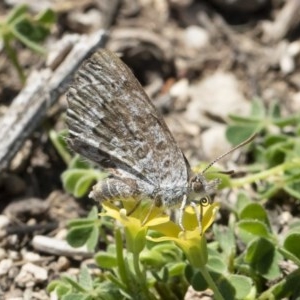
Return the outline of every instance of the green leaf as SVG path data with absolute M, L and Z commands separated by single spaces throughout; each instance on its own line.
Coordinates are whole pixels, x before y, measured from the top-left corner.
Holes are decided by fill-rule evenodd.
M 56 288 L 56 290 L 55 291 L 57 295 L 57 296 L 61 297 L 65 297 L 63 296 L 70 294 L 71 292 L 72 291 L 70 286 L 60 285 Z
M 140 255 L 140 261 L 144 266 L 148 266 L 150 268 L 159 268 L 163 267 L 166 263 L 166 260 L 163 254 L 164 253 L 160 251 L 156 251 L 152 249 L 149 251 L 142 251 Z
M 300 266 L 299 261 L 300 263 L 300 233 L 291 233 L 285 238 L 283 246 L 285 250 L 286 250 L 296 257 L 297 259 L 296 263 Z
M 94 250 L 96 247 L 99 241 L 99 236 L 100 232 L 99 231 L 99 227 L 97 226 L 93 226 L 92 231 L 91 231 L 88 239 L 86 243 L 87 249 L 90 251 Z
M 85 162 L 84 158 L 77 154 L 72 158 L 69 165 L 69 169 L 93 169 L 91 165 L 86 161 Z M 99 173 L 103 173 L 101 172 L 99 171 Z
M 171 263 L 175 261 L 181 261 L 182 259 L 182 253 L 179 249 L 179 248 L 174 245 L 173 243 L 169 242 L 165 242 L 163 243 L 155 244 L 149 251 L 150 255 L 157 254 L 161 255 L 161 259 L 160 261 L 161 265 L 164 265 L 168 263 Z M 147 252 L 145 251 L 144 250 L 141 254 L 141 257 L 143 252 Z
M 161 278 L 164 283 L 167 283 L 169 279 L 169 272 L 167 267 L 164 267 L 162 270 L 162 274 Z
M 76 290 L 80 292 L 86 292 L 86 289 L 79 284 L 75 279 L 68 275 L 62 275 L 62 277 L 63 281 L 69 284 Z
M 230 300 L 237 300 L 237 298 L 235 296 L 236 292 L 235 289 L 229 280 L 226 276 L 218 273 L 211 273 L 212 276 L 219 289 L 219 290 L 223 297 L 223 299 Z
M 157 243 L 152 246 L 151 251 L 161 252 L 166 258 L 168 262 L 171 262 L 175 260 L 179 260 L 182 256 L 182 252 L 179 250 L 177 246 L 176 246 L 171 242 L 162 242 L 158 244 Z
M 245 126 L 247 125 L 229 125 L 226 131 L 226 136 L 229 142 L 233 144 L 233 145 L 237 145 L 242 142 L 244 141 L 256 132 L 258 131 L 258 129 L 257 125 Z
M 16 6 L 13 10 L 12 9 L 6 19 L 6 23 L 8 24 L 11 24 L 21 17 L 25 17 L 28 10 L 28 5 L 24 4 L 23 4 Z
M 64 188 L 67 192 L 72 194 L 76 197 L 81 197 L 88 193 L 92 184 L 97 181 L 101 180 L 107 177 L 107 173 L 100 172 L 96 170 L 92 169 L 79 169 L 75 168 L 73 169 L 69 169 L 64 172 L 61 176 Z
M 243 209 L 252 202 L 248 195 L 244 192 L 239 192 L 237 197 L 237 201 L 235 209 L 238 214 L 240 214 Z
M 52 280 L 47 287 L 47 292 L 50 293 L 53 291 L 55 291 L 58 297 L 60 298 L 65 295 L 71 292 L 71 285 L 60 280 Z
M 189 264 L 187 264 L 185 268 L 184 273 L 185 277 L 190 284 L 191 284 L 192 281 L 195 274 L 195 269 Z
M 300 117 L 299 112 L 298 114 L 294 114 L 290 116 L 278 118 L 279 119 L 273 119 L 274 126 L 275 125 L 279 127 L 282 128 L 286 126 L 295 126 L 299 123 L 299 119 Z
M 227 267 L 224 261 L 220 258 L 213 257 L 209 257 L 208 262 L 208 264 L 207 264 L 210 270 L 221 274 L 227 271 Z
M 239 234 L 242 239 L 246 242 L 250 242 L 253 238 L 258 237 L 272 238 L 272 237 L 266 224 L 258 220 L 242 220 L 237 223 L 237 225 L 239 230 Z
M 253 289 L 253 282 L 251 278 L 244 276 L 240 275 L 236 275 L 232 274 L 234 275 L 229 275 L 227 279 L 234 288 L 235 290 L 235 299 L 239 299 L 243 300 L 250 299 L 254 299 L 255 293 Z
M 35 20 L 39 23 L 44 25 L 47 26 L 54 24 L 56 21 L 56 15 L 54 11 L 52 9 L 48 8 L 40 13 L 40 14 L 36 16 Z
M 87 218 L 91 220 L 98 220 L 99 216 L 98 208 L 95 206 L 93 206 L 88 215 Z
M 280 247 L 279 247 L 278 251 L 281 253 L 286 260 L 289 260 L 293 262 L 299 267 L 300 267 L 300 260 L 292 253 L 284 248 Z
M 229 114 L 229 117 L 231 121 L 232 121 L 238 125 L 242 125 L 246 127 L 251 127 L 258 124 L 258 122 L 259 124 L 261 119 L 256 117 L 250 116 L 243 116 L 239 115 Z
M 264 141 L 264 147 L 268 148 L 269 147 L 274 145 L 276 146 L 279 144 L 277 143 L 283 144 L 288 141 L 289 141 L 289 139 L 287 135 L 279 134 L 271 134 L 267 136 L 266 137 Z
M 89 192 L 90 188 L 95 181 L 95 177 L 94 174 L 89 173 L 82 176 L 77 180 L 73 193 L 76 198 L 80 198 L 87 194 Z
M 93 280 L 89 272 L 88 268 L 84 265 L 83 265 L 80 270 L 79 276 L 78 280 L 80 285 L 85 287 L 85 289 L 89 290 L 93 289 Z
M 63 297 L 63 300 L 87 300 L 86 296 L 87 298 L 87 296 L 82 294 L 76 293 L 73 293 L 69 294 Z
M 297 175 L 286 178 L 286 185 L 283 186 L 283 190 L 287 192 L 290 195 L 296 198 L 296 199 L 300 199 L 300 183 L 299 176 L 297 173 Z
M 298 300 L 300 296 L 299 277 L 300 279 L 300 268 L 299 268 L 294 271 L 286 276 L 284 276 L 282 280 L 263 293 L 261 296 L 261 299 L 293 299 Z M 266 295 L 266 298 L 263 297 Z
M 279 263 L 282 257 L 269 240 L 263 238 L 259 238 L 255 240 L 248 246 L 245 257 L 245 261 L 249 263 L 253 269 L 266 279 L 273 280 L 281 275 L 281 271 L 280 273 Z
M 52 130 L 50 130 L 49 135 L 51 141 L 60 156 L 66 164 L 67 165 L 71 162 L 72 158 L 70 153 L 67 149 L 67 144 L 65 139 L 66 135 L 66 132 L 62 132 L 58 133 L 56 131 Z
M 244 207 L 244 209 L 240 212 L 239 217 L 242 220 L 258 220 L 262 222 L 268 226 L 270 226 L 270 224 L 268 218 L 267 213 L 263 207 L 259 204 L 257 203 L 251 203 Z
M 14 36 L 25 45 L 30 49 L 36 52 L 41 54 L 45 54 L 46 52 L 45 48 L 42 47 L 37 43 L 26 36 L 26 32 L 31 30 L 33 30 L 29 28 L 30 26 L 24 26 L 23 28 L 23 24 L 25 25 L 25 23 L 22 24 L 18 24 L 18 26 L 14 27 L 11 28 L 11 31 Z M 37 31 L 35 34 L 37 35 Z M 43 34 L 45 35 L 45 31 Z
M 293 140 L 289 138 L 282 141 L 278 139 L 280 139 L 280 137 L 273 137 L 274 140 L 270 139 L 266 142 L 273 143 L 268 145 L 267 145 L 265 150 L 264 153 L 265 159 L 267 160 L 269 167 L 275 166 L 284 162 L 287 155 L 291 153 L 291 151 L 293 151 L 294 142 Z
M 269 109 L 269 116 L 274 119 L 277 120 L 275 119 L 280 119 L 281 117 L 281 110 L 278 102 L 272 102 Z
M 259 99 L 257 98 L 252 101 L 251 114 L 251 116 L 256 117 L 260 119 L 264 119 L 266 115 L 266 110 L 263 102 L 262 99 Z
M 69 244 L 73 247 L 77 248 L 83 246 L 87 241 L 93 233 L 94 226 L 77 226 L 79 227 L 72 228 L 69 230 L 66 238 Z
M 219 244 L 219 245 L 224 252 L 226 256 L 230 256 L 235 254 L 236 243 L 235 239 L 234 232 L 229 228 L 218 226 L 214 226 L 213 229 L 215 237 L 215 238 Z
M 108 253 L 103 251 L 99 251 L 95 256 L 95 260 L 98 266 L 105 269 L 110 269 L 114 268 L 118 266 L 117 257 L 116 259 L 116 254 Z
M 69 221 L 68 222 L 68 228 L 79 226 L 93 226 L 95 224 L 95 220 L 97 219 L 80 218 L 78 219 L 73 219 Z
M 207 289 L 208 287 L 208 285 L 205 279 L 201 273 L 202 272 L 198 271 L 192 276 L 191 283 L 192 287 L 197 291 L 203 291 Z
M 169 276 L 172 277 L 179 276 L 183 274 L 186 266 L 186 263 L 182 262 L 176 262 L 169 265 L 168 266 Z
M 15 30 L 12 30 L 13 32 L 17 31 L 20 35 L 22 35 L 24 39 L 28 40 L 33 43 L 36 43 L 43 42 L 49 34 L 50 33 L 49 29 L 42 25 L 32 22 L 32 20 L 28 19 L 24 19 L 16 24 L 15 25 Z M 34 50 L 28 43 L 21 39 L 22 42 L 26 45 L 33 50 Z
M 64 187 L 65 190 L 69 193 L 75 194 L 75 192 L 77 196 L 79 193 L 82 197 L 84 194 L 84 192 L 87 193 L 94 180 L 95 182 L 95 177 L 92 171 L 88 169 L 69 169 L 71 170 L 67 170 L 61 175 Z M 80 181 L 79 186 L 78 185 L 78 181 L 79 183 Z M 83 180 L 81 179 L 84 178 Z

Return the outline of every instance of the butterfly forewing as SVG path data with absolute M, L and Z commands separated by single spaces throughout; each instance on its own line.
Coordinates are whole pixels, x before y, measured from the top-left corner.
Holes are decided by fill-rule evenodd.
M 75 80 L 67 95 L 69 106 L 67 113 L 67 120 L 70 135 L 69 143 L 75 151 L 105 168 L 109 168 L 112 174 L 118 174 L 122 179 L 122 176 L 130 177 L 139 181 L 143 181 L 159 190 L 176 190 L 186 186 L 189 179 L 190 168 L 164 121 L 128 67 L 115 55 L 107 50 L 99 50 L 89 59 L 85 61 L 77 73 Z

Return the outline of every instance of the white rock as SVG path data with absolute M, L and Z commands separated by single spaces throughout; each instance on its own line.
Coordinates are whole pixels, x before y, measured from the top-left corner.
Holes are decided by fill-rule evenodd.
M 292 95 L 290 106 L 291 104 L 291 109 L 296 112 L 296 111 L 300 111 L 300 92 L 295 93 L 293 96 Z
M 8 217 L 4 215 L 0 215 L 0 229 L 3 229 L 9 225 L 10 221 Z
M 98 9 L 90 9 L 87 11 L 83 12 L 76 10 L 71 11 L 67 18 L 69 26 L 72 28 L 82 32 L 90 32 L 94 29 L 100 28 L 101 24 L 103 21 L 103 17 Z
M 187 47 L 200 50 L 201 49 L 205 47 L 209 44 L 209 36 L 206 30 L 198 26 L 191 26 L 187 27 L 184 33 L 184 41 Z
M 290 55 L 294 57 L 298 55 L 299 55 L 300 51 L 300 41 L 298 40 L 296 41 L 295 41 L 289 44 L 287 50 Z
M 12 250 L 8 251 L 8 257 L 15 261 L 19 260 L 20 258 L 20 253 L 17 251 Z
M 41 257 L 39 254 L 32 252 L 22 251 L 23 260 L 30 262 L 38 261 L 42 258 Z
M 50 294 L 50 300 L 58 300 L 59 299 L 57 294 L 56 291 L 52 291 Z
M 5 249 L 1 248 L 0 249 L 0 261 L 5 258 L 7 257 L 7 253 Z
M 209 120 L 206 116 L 207 113 L 226 120 L 229 114 L 247 115 L 250 110 L 250 104 L 246 99 L 240 90 L 239 83 L 235 77 L 229 73 L 217 72 L 212 75 L 190 87 L 190 101 L 187 107 L 186 116 L 190 121 L 195 122 L 201 126 L 208 126 Z
M 174 100 L 174 106 L 175 110 L 181 110 L 185 109 L 189 99 L 189 83 L 187 79 L 185 78 L 184 78 L 175 83 L 170 89 L 169 93 L 170 95 Z
M 284 74 L 288 74 L 292 73 L 295 69 L 295 65 L 294 58 L 290 55 L 287 53 L 285 53 L 280 59 L 279 65 L 280 65 L 281 72 Z
M 22 267 L 20 272 L 15 279 L 16 283 L 20 286 L 30 286 L 32 282 L 42 282 L 46 280 L 47 280 L 48 276 L 47 272 L 48 271 L 43 268 L 31 263 L 27 263 L 22 266 Z
M 226 125 L 219 125 L 221 126 L 217 126 L 211 127 L 212 128 L 206 130 L 201 134 L 202 144 L 202 149 L 206 159 L 210 161 L 211 161 L 215 159 L 232 148 L 230 144 L 226 139 L 225 133 L 226 129 Z M 226 156 L 222 161 L 226 160 Z
M 10 259 L 4 259 L 0 261 L 0 276 L 3 275 L 7 274 L 7 273 L 12 266 L 13 265 L 13 261 Z
M 67 257 L 63 256 L 60 256 L 57 260 L 56 267 L 58 271 L 63 271 L 67 270 L 70 266 L 70 261 Z
M 187 79 L 185 78 L 182 79 L 172 85 L 169 92 L 172 97 L 183 97 L 187 95 L 188 93 L 188 88 L 189 84 Z

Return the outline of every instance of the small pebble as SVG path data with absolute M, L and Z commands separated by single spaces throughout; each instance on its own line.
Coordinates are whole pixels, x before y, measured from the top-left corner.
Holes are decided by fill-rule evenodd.
M 0 261 L 0 276 L 2 275 L 6 275 L 13 264 L 13 261 L 10 259 L 4 259 Z
M 26 287 L 32 286 L 37 282 L 42 282 L 46 280 L 47 280 L 48 276 L 47 270 L 32 263 L 27 263 L 22 266 L 22 267 L 20 272 L 15 279 L 16 283 L 21 287 L 27 286 Z
M 10 221 L 10 220 L 7 216 L 3 215 L 0 215 L 0 230 L 5 228 L 9 225 Z
M 38 254 L 33 252 L 21 251 L 22 252 L 23 260 L 30 262 L 33 262 L 41 260 L 41 256 Z
M 209 36 L 206 30 L 198 26 L 190 26 L 185 30 L 184 37 L 184 41 L 187 47 L 199 50 L 209 45 Z

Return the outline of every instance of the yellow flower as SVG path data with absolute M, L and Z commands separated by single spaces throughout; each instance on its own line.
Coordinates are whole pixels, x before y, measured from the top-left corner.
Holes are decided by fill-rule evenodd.
M 147 239 L 154 242 L 173 241 L 179 246 L 186 255 L 187 258 L 193 266 L 200 267 L 206 264 L 207 259 L 206 242 L 203 234 L 211 225 L 214 220 L 219 204 L 214 203 L 203 208 L 202 229 L 202 236 L 199 230 L 196 216 L 192 208 L 188 207 L 185 211 L 183 219 L 183 225 L 186 230 L 182 232 L 179 225 L 170 220 L 170 217 L 164 213 L 162 208 L 148 206 L 139 205 L 132 214 L 127 215 L 127 211 L 131 211 L 136 203 L 128 201 L 123 201 L 123 203 L 126 208 L 122 209 L 111 203 L 102 203 L 105 210 L 101 215 L 109 216 L 119 221 L 124 226 L 127 244 L 127 249 L 135 254 L 141 252 L 145 245 L 147 230 L 150 229 L 158 232 L 163 236 L 155 238 L 147 235 Z M 152 212 L 149 214 L 149 209 Z
M 172 241 L 176 243 L 181 249 L 185 254 L 190 263 L 195 267 L 200 268 L 206 264 L 208 255 L 207 256 L 206 241 L 203 235 L 206 230 L 210 227 L 215 218 L 219 205 L 218 203 L 213 203 L 213 204 L 203 208 L 202 234 L 200 234 L 195 214 L 193 212 L 190 208 L 187 208 L 185 213 L 184 220 L 184 228 L 194 228 L 191 230 L 181 231 L 177 224 L 177 230 L 170 231 L 171 234 L 165 235 L 157 238 L 147 237 L 147 239 L 155 242 Z M 152 228 L 162 233 L 166 233 L 167 228 L 163 228 L 161 224 Z
M 169 222 L 168 216 L 163 216 L 158 214 L 158 208 L 153 207 L 150 215 L 143 207 L 144 206 L 140 205 L 136 208 L 132 214 L 128 215 L 128 211 L 130 212 L 135 205 L 134 201 L 125 200 L 123 202 L 125 208 L 120 209 L 119 207 L 110 202 L 101 203 L 105 211 L 99 215 L 108 216 L 113 218 L 121 223 L 124 227 L 127 245 L 127 250 L 133 253 L 138 253 L 142 251 L 145 245 L 146 241 L 146 235 L 147 231 L 150 226 L 158 225 Z M 153 216 L 157 216 L 154 218 Z

